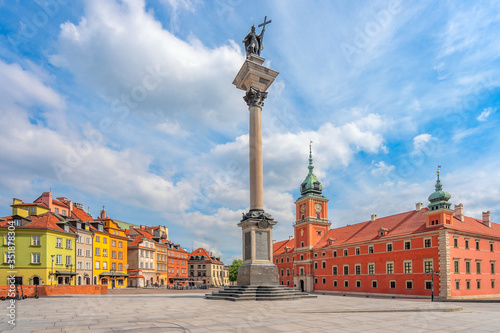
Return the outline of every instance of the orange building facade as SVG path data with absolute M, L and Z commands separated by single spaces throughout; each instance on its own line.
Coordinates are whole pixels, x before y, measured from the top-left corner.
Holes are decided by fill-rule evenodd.
M 274 259 L 279 271 L 280 284 L 308 291 L 316 291 L 345 294 L 361 294 L 410 295 L 418 297 L 436 297 L 442 299 L 492 297 L 500 297 L 500 288 L 497 276 L 500 272 L 497 267 L 500 261 L 500 225 L 490 221 L 490 212 L 484 212 L 482 220 L 463 216 L 463 205 L 456 205 L 453 210 L 449 201 L 451 195 L 443 191 L 438 172 L 435 192 L 430 195 L 428 208 L 418 202 L 414 210 L 381 218 L 374 215 L 367 221 L 330 230 L 327 211 L 327 199 L 323 196 L 321 184 L 313 173 L 312 157 L 310 153 L 309 173 L 301 186 L 301 196 L 296 202 L 296 221 L 294 225 L 294 238 L 272 244 Z

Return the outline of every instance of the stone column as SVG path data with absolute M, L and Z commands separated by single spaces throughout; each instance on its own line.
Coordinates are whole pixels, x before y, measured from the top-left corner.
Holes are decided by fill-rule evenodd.
M 261 117 L 262 107 L 267 96 L 267 92 L 262 92 L 259 90 L 251 87 L 244 97 L 249 109 L 249 163 L 250 185 L 250 210 L 258 210 L 263 211 L 263 170 L 262 147 L 262 136 Z

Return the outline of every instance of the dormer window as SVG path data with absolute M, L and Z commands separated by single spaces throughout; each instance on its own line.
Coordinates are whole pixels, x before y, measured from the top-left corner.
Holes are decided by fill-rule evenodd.
M 21 219 L 14 219 L 14 226 L 21 226 Z

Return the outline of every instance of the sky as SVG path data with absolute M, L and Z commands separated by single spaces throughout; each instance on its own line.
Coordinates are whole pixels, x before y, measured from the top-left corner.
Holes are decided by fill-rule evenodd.
M 241 257 L 241 230 L 236 225 L 249 207 L 248 146 L 248 111 L 241 92 L 231 84 L 245 58 L 242 41 L 252 25 L 261 24 L 266 16 L 273 21 L 266 28 L 262 57 L 266 58 L 264 65 L 281 73 L 268 91 L 262 113 L 264 174 L 264 207 L 278 222 L 273 231 L 273 239 L 282 240 L 293 234 L 294 202 L 300 195 L 299 186 L 307 174 L 309 143 L 311 139 L 315 170 L 329 201 L 329 219 L 334 227 L 370 220 L 370 215 L 387 216 L 415 209 L 415 203 L 429 204 L 427 198 L 434 190 L 437 166 L 441 164 L 441 180 L 453 204 L 464 203 L 464 215 L 481 218 L 481 212 L 489 210 L 495 223 L 500 216 L 500 138 L 498 131 L 500 120 L 500 3 L 493 1 L 290 1 L 102 0 L 72 1 L 66 0 L 0 1 L 0 216 L 11 215 L 12 197 L 31 203 L 43 192 L 51 190 L 53 194 L 82 204 L 95 218 L 104 205 L 109 217 L 141 225 L 167 225 L 171 240 L 188 249 L 204 247 L 228 262 Z

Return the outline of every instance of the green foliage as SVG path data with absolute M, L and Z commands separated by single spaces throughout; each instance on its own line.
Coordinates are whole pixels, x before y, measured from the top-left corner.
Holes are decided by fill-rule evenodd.
M 229 279 L 232 283 L 233 282 L 237 281 L 238 272 L 238 268 L 241 266 L 242 262 L 242 260 L 234 260 L 232 264 L 229 267 Z

